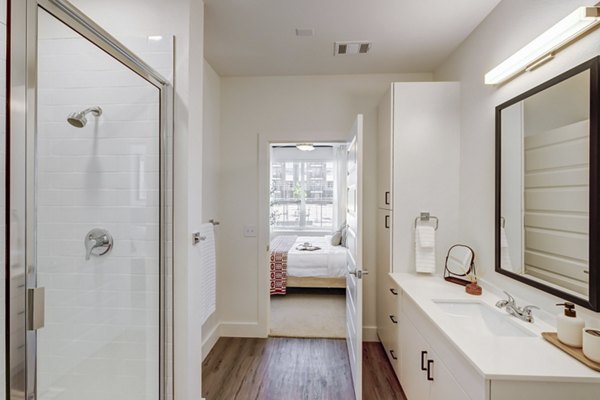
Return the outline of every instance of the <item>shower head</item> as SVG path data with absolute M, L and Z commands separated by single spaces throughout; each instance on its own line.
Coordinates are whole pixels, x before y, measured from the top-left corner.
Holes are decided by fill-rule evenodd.
M 87 124 L 87 120 L 86 115 L 91 112 L 95 117 L 99 117 L 102 113 L 102 109 L 98 106 L 92 107 L 86 109 L 82 111 L 73 113 L 68 116 L 67 121 L 73 126 L 79 128 L 83 128 Z

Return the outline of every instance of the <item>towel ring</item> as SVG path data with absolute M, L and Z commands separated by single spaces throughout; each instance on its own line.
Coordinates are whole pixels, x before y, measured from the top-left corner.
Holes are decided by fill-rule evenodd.
M 436 220 L 435 221 L 435 228 L 433 229 L 437 230 L 439 225 L 439 220 L 438 218 L 434 216 L 430 216 L 429 213 L 421 213 L 421 215 L 420 216 L 415 218 L 414 226 L 417 227 L 419 221 L 428 222 L 432 219 Z

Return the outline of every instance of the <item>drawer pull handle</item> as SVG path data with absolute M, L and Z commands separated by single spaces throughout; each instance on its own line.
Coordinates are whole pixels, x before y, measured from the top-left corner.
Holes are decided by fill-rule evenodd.
M 421 351 L 421 369 L 422 371 L 426 371 L 427 369 L 425 366 L 425 358 L 427 355 L 427 351 Z
M 390 199 L 389 201 L 390 193 L 391 192 L 387 191 L 385 193 L 385 204 L 388 205 L 390 204 Z
M 388 229 L 390 228 L 390 217 L 391 216 L 387 215 L 385 217 L 385 228 Z
M 434 381 L 433 374 L 433 367 L 434 361 L 432 360 L 428 360 L 427 363 L 427 380 L 430 381 Z
M 399 323 L 398 322 L 398 321 L 394 315 L 389 315 L 390 320 L 395 324 Z
M 392 294 L 396 296 L 398 295 L 398 292 L 393 288 L 391 288 L 389 289 Z
M 397 360 L 397 356 L 395 356 L 395 354 L 394 350 L 389 350 L 390 354 L 392 358 L 392 359 Z

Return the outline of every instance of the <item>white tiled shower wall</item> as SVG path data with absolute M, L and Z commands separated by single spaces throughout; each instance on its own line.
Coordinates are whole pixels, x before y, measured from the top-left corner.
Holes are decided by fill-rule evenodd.
M 38 157 L 37 236 L 38 286 L 46 287 L 46 327 L 39 331 L 38 351 L 39 395 L 41 399 L 158 399 L 159 320 L 159 91 L 82 38 L 55 38 L 39 40 Z M 114 236 L 114 248 L 110 254 L 85 261 L 84 236 L 95 227 L 106 228 Z M 143 39 L 135 42 L 136 49 L 143 58 L 152 58 L 153 66 L 164 66 L 163 73 L 168 77 L 172 63 L 171 44 Z M 70 126 L 65 119 L 69 114 L 98 104 L 105 111 L 99 119 L 88 114 L 88 125 L 80 129 Z

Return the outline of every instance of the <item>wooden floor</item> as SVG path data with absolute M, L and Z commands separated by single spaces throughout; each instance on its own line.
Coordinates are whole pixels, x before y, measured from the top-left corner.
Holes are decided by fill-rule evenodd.
M 203 397 L 210 400 L 353 400 L 354 395 L 345 340 L 321 339 L 271 338 L 267 339 L 242 338 L 221 338 L 203 362 Z M 386 358 L 384 351 L 379 343 L 365 343 L 363 354 L 363 400 L 406 400 L 403 393 Z

